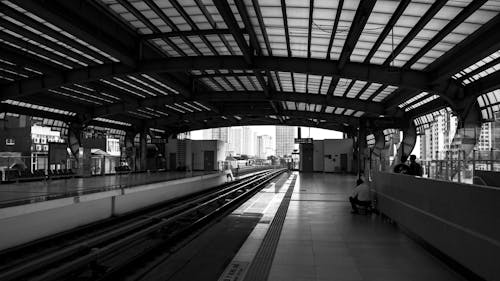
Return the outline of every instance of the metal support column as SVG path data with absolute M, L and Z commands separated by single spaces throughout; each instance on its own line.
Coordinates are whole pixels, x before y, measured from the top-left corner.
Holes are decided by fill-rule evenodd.
M 144 130 L 140 132 L 140 170 L 142 171 L 146 171 L 147 169 L 147 132 Z
M 131 171 L 136 171 L 136 149 L 134 146 L 134 141 L 136 133 L 137 132 L 131 131 L 127 131 L 125 135 L 125 157 L 128 165 Z
M 366 136 L 366 124 L 365 120 L 361 119 L 360 121 L 360 125 L 358 131 L 357 149 L 358 159 L 358 176 L 364 175 L 365 169 L 365 162 L 368 157 L 367 149 Z

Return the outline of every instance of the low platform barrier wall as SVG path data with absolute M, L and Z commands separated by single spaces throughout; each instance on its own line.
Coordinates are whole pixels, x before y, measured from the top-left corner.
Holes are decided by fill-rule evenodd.
M 474 170 L 474 174 L 473 183 L 479 185 L 483 185 L 496 187 L 500 187 L 500 172 L 498 171 L 497 171 L 496 171 Z
M 460 264 L 486 280 L 500 280 L 500 268 L 498 264 L 500 257 L 500 212 L 498 207 L 500 202 L 500 188 L 465 184 L 422 178 L 398 174 L 380 172 L 375 174 L 372 188 L 376 191 L 378 202 L 378 209 L 383 213 L 414 234 Z
M 218 173 L 186 178 L 164 182 L 149 184 L 116 190 L 41 202 L 4 208 L 0 209 L 0 250 L 9 248 L 93 222 L 108 218 L 114 215 L 122 214 L 164 201 L 173 199 L 216 186 L 226 182 L 226 175 Z

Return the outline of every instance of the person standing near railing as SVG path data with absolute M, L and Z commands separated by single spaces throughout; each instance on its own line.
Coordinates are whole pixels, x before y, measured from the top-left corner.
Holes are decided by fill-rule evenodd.
M 410 158 L 410 162 L 408 175 L 422 176 L 423 175 L 423 171 L 421 166 L 420 164 L 416 162 L 416 155 L 411 155 Z

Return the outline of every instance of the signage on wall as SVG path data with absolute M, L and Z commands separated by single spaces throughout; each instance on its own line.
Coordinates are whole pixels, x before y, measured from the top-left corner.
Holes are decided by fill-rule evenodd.
M 313 143 L 313 139 L 311 138 L 295 138 L 294 141 L 295 144 L 311 144 Z
M 164 144 L 168 143 L 168 139 L 164 138 L 152 138 L 151 141 L 152 144 Z

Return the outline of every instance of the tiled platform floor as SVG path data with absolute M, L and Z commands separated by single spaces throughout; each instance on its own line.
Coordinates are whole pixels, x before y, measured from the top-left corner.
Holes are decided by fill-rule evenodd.
M 21 200 L 25 198 L 36 196 L 41 196 L 73 192 L 78 191 L 91 190 L 108 189 L 121 186 L 133 186 L 182 178 L 197 176 L 209 173 L 204 171 L 184 172 L 169 171 L 167 172 L 145 173 L 140 173 L 100 176 L 84 178 L 59 179 L 44 181 L 22 182 L 18 183 L 0 184 L 0 203 L 13 200 Z
M 318 174 L 299 174 L 285 220 L 268 280 L 273 281 L 288 281 L 299 280 L 307 281 L 320 280 L 353 281 L 357 280 L 386 281 L 458 280 L 465 280 L 389 223 L 381 220 L 379 216 L 351 215 L 347 198 L 355 181 L 355 177 L 342 175 Z

